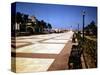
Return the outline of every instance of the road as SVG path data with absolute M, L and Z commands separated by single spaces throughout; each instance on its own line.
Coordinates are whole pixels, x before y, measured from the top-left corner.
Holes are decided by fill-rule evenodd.
M 15 41 L 12 37 L 12 59 L 15 59 L 15 52 L 16 54 L 16 72 L 30 72 L 45 71 L 58 70 L 62 70 L 67 68 L 68 57 L 70 53 L 71 49 L 72 46 L 70 41 L 71 41 L 73 34 L 73 32 L 71 31 L 64 33 L 55 33 L 51 34 L 37 35 L 28 36 L 16 37 L 16 44 L 13 42 Z M 16 47 L 16 50 L 13 48 Z M 14 65 L 14 63 L 11 64 Z

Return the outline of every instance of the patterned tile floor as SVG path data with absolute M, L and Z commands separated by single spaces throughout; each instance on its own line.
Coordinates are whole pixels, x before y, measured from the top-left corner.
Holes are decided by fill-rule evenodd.
M 71 31 L 64 33 L 53 34 L 37 35 L 30 36 L 16 37 L 16 43 L 17 44 L 12 43 L 12 46 L 13 44 L 16 48 L 16 51 L 13 47 L 12 49 L 12 53 L 16 53 L 17 57 L 16 58 L 16 72 L 32 72 L 43 71 L 47 71 L 52 64 L 55 60 L 57 56 L 61 53 L 63 49 L 68 42 L 69 41 L 70 41 L 73 35 L 73 32 Z M 15 41 L 15 40 L 12 40 L 12 42 Z M 13 58 L 15 58 L 14 55 Z

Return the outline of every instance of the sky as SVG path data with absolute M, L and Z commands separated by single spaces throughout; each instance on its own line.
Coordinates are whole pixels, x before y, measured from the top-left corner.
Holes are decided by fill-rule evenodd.
M 81 30 L 83 23 L 83 19 L 82 12 L 85 11 L 85 26 L 89 24 L 91 21 L 95 21 L 96 25 L 97 23 L 97 8 L 95 7 L 79 6 L 67 5 L 63 5 L 59 4 L 61 5 L 53 4 L 45 4 L 33 3 L 29 3 L 17 2 L 16 5 L 16 12 L 20 12 L 26 14 L 28 14 L 30 16 L 34 16 L 39 20 L 44 20 L 46 22 L 51 24 L 53 28 L 66 29 L 72 29 L 70 28 L 74 29 L 78 29 L 78 25 L 79 23 L 79 27 Z

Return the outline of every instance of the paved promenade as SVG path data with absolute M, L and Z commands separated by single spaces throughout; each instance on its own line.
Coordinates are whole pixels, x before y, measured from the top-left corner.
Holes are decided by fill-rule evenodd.
M 68 61 L 71 50 L 72 45 L 71 41 L 73 34 L 73 32 L 71 31 L 64 33 L 55 33 L 51 34 L 37 35 L 28 36 L 16 37 L 16 44 L 14 44 L 14 40 L 12 40 L 12 59 L 14 59 L 15 58 L 15 54 L 16 54 L 16 72 L 32 72 L 43 71 L 60 70 L 68 69 Z M 16 48 L 16 50 L 13 49 Z

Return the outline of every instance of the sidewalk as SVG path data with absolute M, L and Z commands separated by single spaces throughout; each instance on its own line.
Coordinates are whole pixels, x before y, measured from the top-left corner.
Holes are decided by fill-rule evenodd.
M 55 60 L 49 68 L 48 71 L 50 71 L 53 70 L 51 71 L 58 70 L 64 70 L 68 69 L 68 65 L 69 57 L 71 50 L 72 44 L 70 40 L 65 46 L 58 56 L 57 56 Z
M 34 36 L 20 37 L 16 38 L 16 42 L 15 47 L 16 45 L 16 50 L 12 49 L 12 59 L 15 59 L 16 57 L 16 72 L 34 72 L 43 71 L 58 70 L 64 70 L 68 68 L 68 61 L 71 49 L 71 40 L 70 40 L 73 34 L 74 33 L 70 31 L 71 32 L 56 34 L 38 35 Z M 13 62 L 12 65 L 14 64 Z

